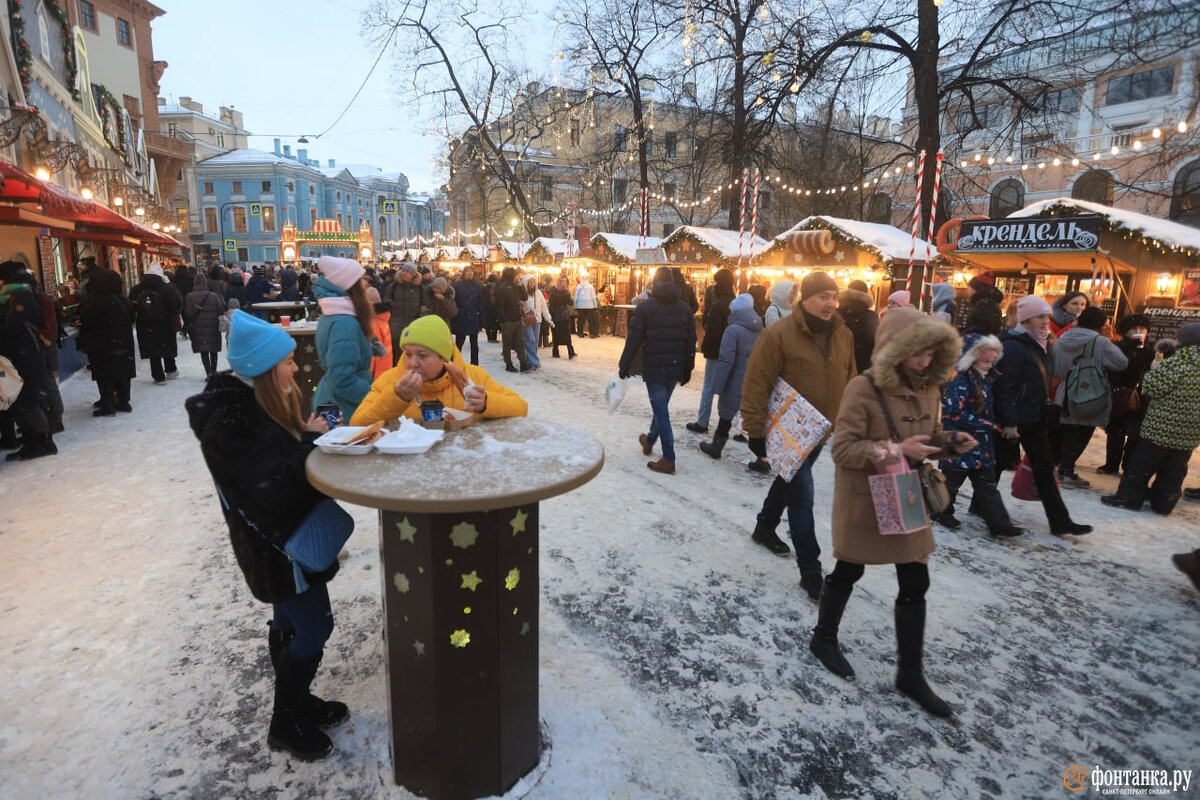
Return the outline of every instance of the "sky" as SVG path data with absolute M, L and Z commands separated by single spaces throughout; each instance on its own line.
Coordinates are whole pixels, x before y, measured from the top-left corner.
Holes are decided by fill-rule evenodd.
M 153 23 L 155 59 L 169 62 L 161 83 L 162 96 L 172 102 L 185 95 L 202 104 L 207 115 L 217 116 L 220 105 L 233 107 L 244 114 L 244 126 L 252 132 L 250 147 L 270 151 L 276 136 L 295 148 L 306 147 L 310 158 L 346 164 L 368 164 L 407 175 L 413 192 L 433 192 L 441 183 L 433 171 L 439 137 L 426 135 L 428 122 L 412 119 L 390 88 L 394 83 L 388 57 L 381 62 L 347 113 L 330 132 L 319 139 L 313 137 L 330 126 L 347 105 L 370 70 L 379 50 L 361 35 L 361 13 L 369 0 L 292 0 L 286 3 L 257 0 L 156 0 L 166 14 Z M 311 139 L 307 145 L 296 144 L 301 135 Z

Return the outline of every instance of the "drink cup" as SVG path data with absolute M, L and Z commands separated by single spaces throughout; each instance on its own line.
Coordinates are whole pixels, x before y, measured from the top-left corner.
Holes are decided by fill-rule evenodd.
M 284 315 L 280 317 L 281 326 L 284 328 L 290 327 L 291 321 L 291 317 Z

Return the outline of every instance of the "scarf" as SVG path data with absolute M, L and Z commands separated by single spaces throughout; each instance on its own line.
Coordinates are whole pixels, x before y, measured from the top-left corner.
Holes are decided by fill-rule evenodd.
M 902 379 L 905 384 L 915 391 L 919 391 L 924 389 L 928 386 L 929 380 L 929 369 L 922 372 L 915 371 L 901 365 L 899 371 Z
M 0 305 L 7 304 L 13 296 L 22 292 L 31 291 L 31 285 L 22 283 L 5 283 L 0 288 Z
M 1056 304 L 1052 307 L 1051 316 L 1053 321 L 1061 328 L 1069 327 L 1077 322 L 1077 316 L 1071 314 L 1064 308 Z
M 1012 329 L 1018 333 L 1028 334 L 1043 350 L 1047 352 L 1048 346 L 1049 331 L 1045 329 L 1039 331 L 1026 328 L 1022 323 L 1020 323 Z
M 356 316 L 353 302 L 349 297 L 343 296 L 331 296 L 327 297 L 318 298 L 318 304 L 323 315 L 345 315 Z

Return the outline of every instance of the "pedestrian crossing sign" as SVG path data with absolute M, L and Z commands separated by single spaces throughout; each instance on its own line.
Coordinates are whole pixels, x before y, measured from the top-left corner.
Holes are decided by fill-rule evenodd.
M 262 216 L 262 203 L 251 203 L 249 207 L 249 214 L 252 216 Z
M 224 250 L 228 252 L 235 252 L 237 248 L 235 239 L 224 239 Z
M 385 200 L 382 205 L 383 214 L 397 214 L 397 204 L 395 200 Z

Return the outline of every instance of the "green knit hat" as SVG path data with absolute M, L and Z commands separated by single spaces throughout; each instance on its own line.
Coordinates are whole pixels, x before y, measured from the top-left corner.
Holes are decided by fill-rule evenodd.
M 411 345 L 418 345 L 438 354 L 447 362 L 451 361 L 453 353 L 453 346 L 451 332 L 446 322 L 439 316 L 435 314 L 430 314 L 414 321 L 402 331 L 399 341 L 400 346 Z

